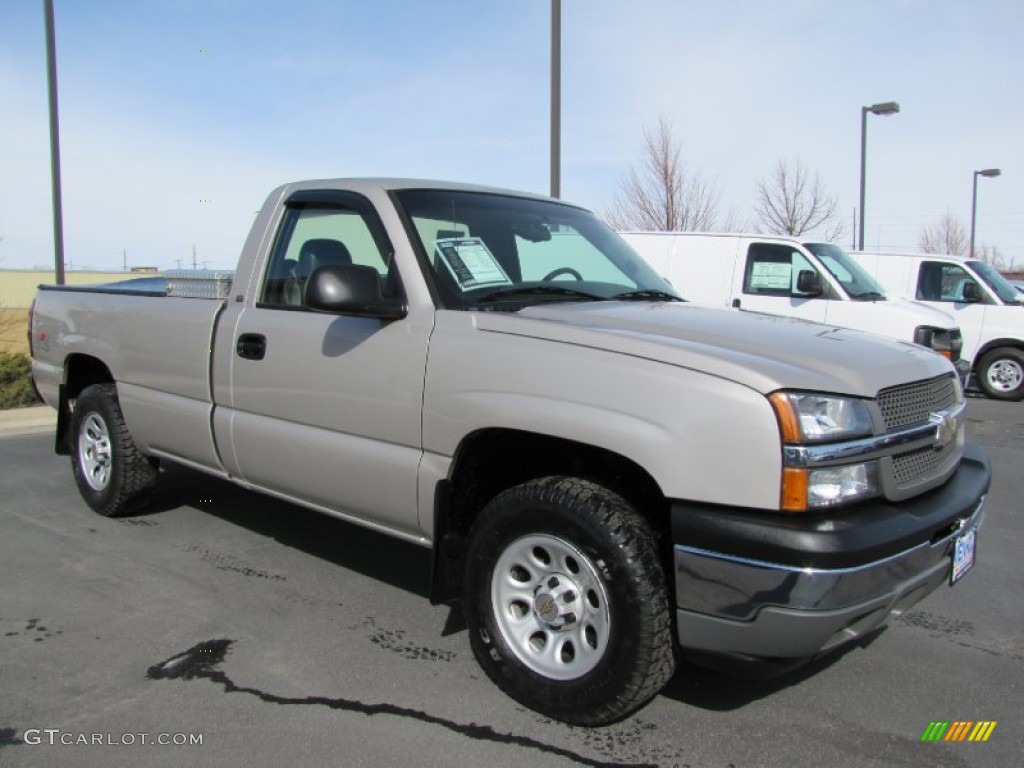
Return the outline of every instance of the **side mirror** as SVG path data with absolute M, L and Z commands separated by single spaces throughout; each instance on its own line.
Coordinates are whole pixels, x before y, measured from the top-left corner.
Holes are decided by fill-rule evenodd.
M 379 275 L 374 268 L 362 265 L 327 265 L 314 269 L 304 288 L 304 306 L 317 311 L 389 319 L 399 319 L 407 315 L 407 308 L 401 299 L 382 296 Z
M 974 303 L 982 301 L 982 293 L 979 285 L 972 280 L 969 280 L 964 282 L 962 289 L 962 301 L 970 303 Z
M 797 285 L 797 290 L 801 293 L 813 296 L 820 296 L 825 292 L 819 274 L 813 270 L 801 270 L 798 272 Z

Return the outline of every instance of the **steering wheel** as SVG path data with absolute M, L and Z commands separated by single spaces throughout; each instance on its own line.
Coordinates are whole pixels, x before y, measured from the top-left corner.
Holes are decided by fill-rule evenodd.
M 562 267 L 552 271 L 542 278 L 542 281 L 550 281 L 561 275 L 569 275 L 578 281 L 583 281 L 582 275 L 575 269 L 567 267 Z

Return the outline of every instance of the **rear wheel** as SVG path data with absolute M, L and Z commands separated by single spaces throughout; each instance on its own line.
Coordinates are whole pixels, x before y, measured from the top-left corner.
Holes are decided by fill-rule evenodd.
M 552 477 L 531 481 L 503 492 L 485 507 L 471 530 L 465 578 L 465 610 L 475 657 L 491 679 L 509 695 L 534 710 L 563 721 L 583 725 L 602 725 L 622 718 L 651 700 L 672 676 L 675 663 L 668 598 L 654 535 L 645 521 L 623 498 L 597 484 L 573 478 Z
M 93 510 L 104 516 L 119 516 L 135 511 L 144 505 L 156 483 L 158 462 L 142 454 L 135 444 L 124 420 L 113 384 L 91 385 L 83 390 L 76 400 L 72 424 L 72 446 L 71 459 L 73 472 L 80 494 Z
M 1013 347 L 1004 347 L 990 351 L 983 356 L 977 369 L 976 378 L 978 385 L 987 396 L 996 399 L 1014 401 L 1024 399 L 1024 352 Z

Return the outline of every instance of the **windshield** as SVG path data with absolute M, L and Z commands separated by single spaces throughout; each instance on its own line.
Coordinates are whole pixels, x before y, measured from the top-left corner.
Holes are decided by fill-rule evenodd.
M 493 309 L 516 310 L 531 304 L 556 301 L 641 300 L 679 300 L 672 287 L 641 259 L 615 233 L 590 212 L 563 203 L 488 193 L 448 190 L 418 189 L 397 191 L 392 195 L 412 226 L 426 260 L 427 271 L 445 309 Z
M 1000 273 L 987 263 L 979 261 L 970 261 L 966 263 L 981 277 L 1003 302 L 1012 305 L 1018 303 L 1018 292 Z
M 876 300 L 885 299 L 884 291 L 878 283 L 840 247 L 833 244 L 823 243 L 806 243 L 805 247 L 813 253 L 820 259 L 827 270 L 839 281 L 847 292 L 853 299 L 866 300 Z

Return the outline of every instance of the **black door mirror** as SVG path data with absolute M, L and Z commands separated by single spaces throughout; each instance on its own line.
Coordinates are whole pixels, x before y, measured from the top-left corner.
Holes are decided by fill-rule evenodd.
M 800 293 L 812 296 L 820 296 L 825 292 L 819 274 L 813 270 L 801 270 L 798 272 L 797 285 L 797 289 Z
M 386 319 L 398 319 L 407 315 L 407 308 L 400 298 L 384 297 L 381 292 L 380 276 L 374 268 L 362 265 L 326 265 L 315 269 L 309 277 L 304 290 L 304 306 L 314 310 L 339 314 L 365 316 Z
M 964 282 L 962 289 L 962 298 L 963 302 L 974 303 L 982 301 L 982 293 L 979 285 L 972 280 L 969 280 Z

